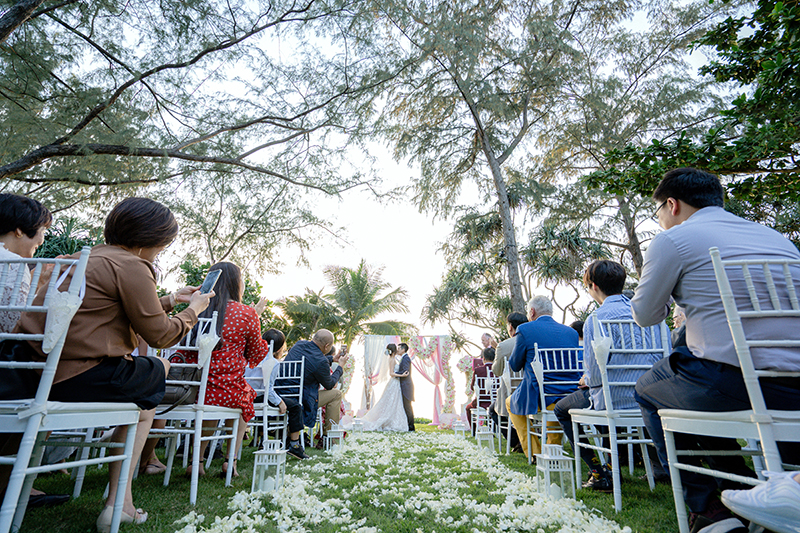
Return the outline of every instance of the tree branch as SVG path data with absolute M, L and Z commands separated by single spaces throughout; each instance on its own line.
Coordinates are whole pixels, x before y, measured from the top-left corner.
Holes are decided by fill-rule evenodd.
M 139 147 L 130 147 L 122 145 L 87 144 L 83 145 L 71 144 L 52 144 L 37 149 L 15 161 L 0 167 L 0 179 L 7 178 L 36 166 L 46 160 L 54 157 L 104 155 L 128 156 L 158 158 L 170 158 L 195 162 L 221 164 L 241 168 L 277 178 L 292 184 L 322 191 L 327 194 L 335 194 L 364 183 L 353 184 L 344 189 L 332 191 L 320 186 L 295 180 L 287 176 L 256 165 L 251 165 L 235 159 L 222 157 L 206 156 L 201 156 L 170 149 Z M 148 183 L 159 182 L 158 177 L 148 180 L 136 180 L 102 183 L 102 185 L 112 185 L 118 183 Z M 38 179 L 13 178 L 19 181 L 35 183 L 42 180 Z M 82 181 L 75 179 L 74 183 L 96 184 L 87 180 Z
M 9 9 L 0 19 L 0 43 L 4 42 L 17 28 L 30 18 L 33 13 L 45 0 L 21 0 Z

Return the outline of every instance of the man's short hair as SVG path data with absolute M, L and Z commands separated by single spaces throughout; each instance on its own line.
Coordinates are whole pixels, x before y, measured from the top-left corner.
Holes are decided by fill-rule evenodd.
M 515 330 L 522 324 L 528 322 L 527 318 L 524 314 L 516 312 L 511 312 L 507 317 L 507 323 L 511 325 Z
M 493 362 L 495 359 L 496 352 L 495 348 L 491 347 L 487 347 L 489 348 L 485 348 L 482 352 L 482 359 L 485 361 L 489 362 Z
M 653 194 L 653 199 L 660 203 L 665 201 L 669 198 L 680 200 L 693 207 L 699 209 L 710 206 L 724 207 L 724 190 L 718 177 L 712 173 L 689 167 L 671 170 L 666 172 Z
M 273 343 L 273 354 L 278 352 L 285 344 L 285 335 L 281 331 L 277 329 L 272 328 L 267 330 L 263 333 L 262 338 L 269 343 L 271 340 Z
M 407 344 L 405 343 L 399 343 L 398 347 L 402 349 L 404 353 L 407 353 L 409 348 Z
M 553 311 L 552 301 L 546 296 L 542 295 L 537 295 L 532 297 L 528 304 L 528 310 L 534 309 L 538 315 L 552 315 Z
M 582 279 L 586 285 L 593 283 L 607 296 L 621 294 L 623 289 L 627 274 L 623 266 L 619 263 L 607 260 L 598 260 L 591 263 L 587 268 Z

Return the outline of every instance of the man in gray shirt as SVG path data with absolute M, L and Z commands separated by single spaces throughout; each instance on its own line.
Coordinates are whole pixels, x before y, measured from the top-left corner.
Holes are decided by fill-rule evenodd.
M 653 194 L 659 224 L 666 230 L 655 237 L 648 248 L 639 286 L 632 301 L 633 317 L 640 326 L 650 326 L 666 318 L 673 300 L 686 310 L 686 346 L 676 348 L 670 357 L 657 363 L 637 381 L 636 396 L 663 466 L 667 466 L 666 450 L 658 409 L 665 408 L 705 411 L 726 411 L 751 409 L 711 263 L 709 248 L 718 246 L 723 259 L 799 259 L 800 254 L 793 244 L 775 230 L 740 218 L 723 210 L 723 188 L 715 175 L 692 168 L 683 168 L 667 172 Z M 711 477 L 683 471 L 681 477 L 694 531 L 699 531 L 703 525 L 730 519 L 731 515 L 717 497 L 717 480 Z M 800 379 L 771 379 L 761 379 L 762 390 L 768 407 L 800 411 Z M 794 348 L 754 352 L 754 363 L 757 369 L 800 370 L 800 350 Z M 678 449 L 698 447 L 705 449 L 728 450 L 740 449 L 735 440 L 727 439 L 675 435 Z M 761 319 L 757 326 L 769 338 L 776 330 L 787 336 L 800 336 L 797 319 Z M 754 475 L 740 456 L 714 458 L 714 468 L 744 475 Z M 785 459 L 791 454 L 798 457 L 798 444 L 782 443 L 781 452 Z M 741 281 L 733 279 L 734 292 L 742 292 Z M 794 271 L 795 280 L 800 279 L 800 272 Z

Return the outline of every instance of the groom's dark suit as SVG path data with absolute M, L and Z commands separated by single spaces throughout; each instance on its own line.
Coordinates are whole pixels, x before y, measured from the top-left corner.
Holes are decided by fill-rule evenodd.
M 414 415 L 412 407 L 412 403 L 414 400 L 414 387 L 413 382 L 410 376 L 411 364 L 410 356 L 406 353 L 402 357 L 397 374 L 403 374 L 409 371 L 409 376 L 399 378 L 403 399 L 404 408 L 407 418 L 409 431 L 415 431 L 414 419 Z

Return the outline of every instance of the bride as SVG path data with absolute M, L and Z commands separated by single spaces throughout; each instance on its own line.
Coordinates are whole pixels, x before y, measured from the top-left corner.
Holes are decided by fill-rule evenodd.
M 368 413 L 362 418 L 364 431 L 408 431 L 408 423 L 403 404 L 403 397 L 399 377 L 406 377 L 409 373 L 397 374 L 402 357 L 397 355 L 397 348 L 395 344 L 388 344 L 386 354 L 393 358 L 394 366 L 389 373 L 391 377 L 381 397 Z

